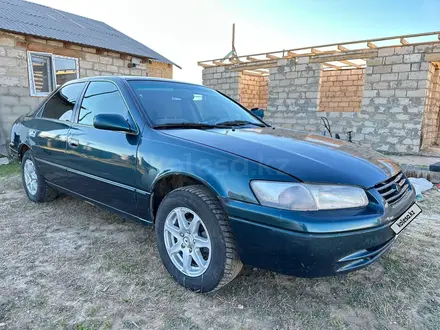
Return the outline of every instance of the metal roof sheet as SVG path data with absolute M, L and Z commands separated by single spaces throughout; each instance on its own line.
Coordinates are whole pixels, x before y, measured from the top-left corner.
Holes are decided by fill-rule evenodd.
M 14 32 L 47 38 L 100 48 L 142 57 L 147 57 L 151 59 L 179 66 L 150 48 L 135 40 L 102 22 L 62 11 L 45 6 L 21 0 L 0 0 L 0 30 L 4 30 Z

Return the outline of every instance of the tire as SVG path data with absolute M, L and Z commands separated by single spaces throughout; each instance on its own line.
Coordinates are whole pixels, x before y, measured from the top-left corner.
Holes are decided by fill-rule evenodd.
M 194 185 L 179 188 L 169 193 L 163 200 L 158 209 L 156 220 L 156 241 L 160 256 L 167 270 L 178 283 L 186 288 L 197 292 L 206 293 L 216 291 L 234 279 L 240 272 L 242 265 L 237 252 L 236 245 L 228 220 L 227 215 L 218 199 L 206 187 L 199 185 Z M 183 233 L 171 234 L 169 224 L 175 221 L 175 225 L 179 223 L 178 214 L 184 214 L 185 218 L 189 216 L 188 231 L 185 235 L 192 233 L 191 225 L 194 219 L 200 218 L 197 232 L 190 236 L 189 245 L 194 237 L 193 246 L 185 246 L 185 237 L 177 237 Z M 185 250 L 190 251 L 191 257 L 189 270 L 185 273 L 184 266 Z M 169 246 L 176 241 L 180 246 L 180 252 L 171 254 Z M 199 241 L 204 245 L 210 243 L 210 248 L 198 248 Z M 205 266 L 200 268 L 197 259 Z M 203 260 L 194 258 L 201 255 Z M 182 260 L 182 266 L 178 263 Z
M 39 203 L 48 202 L 54 200 L 58 196 L 58 192 L 53 188 L 48 186 L 43 176 L 41 176 L 36 165 L 35 159 L 32 155 L 31 150 L 27 150 L 23 156 L 22 161 L 22 180 L 24 189 L 28 197 L 32 202 Z M 29 186 L 26 182 L 30 180 L 33 181 L 33 185 Z M 34 172 L 30 169 L 33 167 Z

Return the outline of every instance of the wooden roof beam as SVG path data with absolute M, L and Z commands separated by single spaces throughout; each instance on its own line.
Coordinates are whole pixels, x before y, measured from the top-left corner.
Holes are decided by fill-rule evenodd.
M 280 57 L 270 54 L 266 54 L 266 58 L 273 60 L 277 60 L 281 58 Z
M 199 63 L 198 65 L 204 68 L 206 68 L 215 67 L 216 65 L 205 63 Z
M 243 72 L 242 70 L 243 74 L 255 76 L 263 76 L 264 74 L 264 73 L 253 71 L 255 70 L 243 70 Z
M 362 66 L 350 61 L 346 60 L 340 60 L 342 61 L 338 61 L 340 62 L 347 65 L 352 66 L 356 68 L 362 68 Z
M 222 61 L 211 61 L 217 66 L 226 64 Z
M 269 73 L 269 69 L 259 68 L 261 69 L 256 69 L 252 70 L 255 71 L 263 73 Z
M 343 67 L 339 66 L 333 64 L 327 63 L 323 63 L 324 66 L 332 68 L 339 70 Z
M 321 54 L 324 52 L 315 48 L 311 48 L 311 53 L 316 54 Z
M 341 45 L 338 45 L 337 48 L 339 51 L 344 52 L 348 52 L 349 50 L 349 49 Z
M 260 59 L 250 56 L 248 56 L 245 58 L 249 61 L 259 61 Z
M 400 37 L 400 43 L 403 45 L 409 45 L 409 43 L 406 39 L 402 37 L 401 39 Z

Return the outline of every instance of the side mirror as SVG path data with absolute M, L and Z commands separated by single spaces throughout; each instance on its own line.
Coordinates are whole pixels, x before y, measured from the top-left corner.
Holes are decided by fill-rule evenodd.
M 259 108 L 252 108 L 251 111 L 251 113 L 258 117 L 262 119 L 264 118 L 264 110 Z
M 98 129 L 117 131 L 125 132 L 129 134 L 137 134 L 130 126 L 126 119 L 123 118 L 123 116 L 116 114 L 99 114 L 94 117 L 93 126 Z

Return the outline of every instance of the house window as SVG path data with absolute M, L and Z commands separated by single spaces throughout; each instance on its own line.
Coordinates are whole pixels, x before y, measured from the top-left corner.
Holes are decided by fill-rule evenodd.
M 79 78 L 78 59 L 66 57 L 45 53 L 29 52 L 28 55 L 29 77 L 30 81 L 30 92 L 32 96 L 43 96 L 47 95 L 59 86 L 65 83 L 65 82 Z

